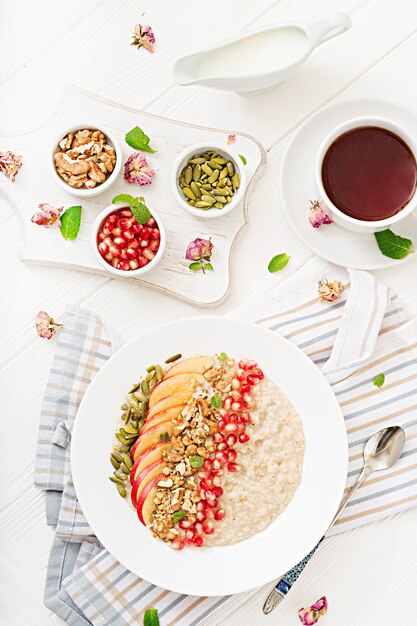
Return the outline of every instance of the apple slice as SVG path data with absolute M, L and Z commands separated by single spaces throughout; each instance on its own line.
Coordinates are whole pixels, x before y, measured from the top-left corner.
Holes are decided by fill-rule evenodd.
M 132 467 L 130 474 L 130 481 L 132 485 L 136 479 L 146 466 L 150 465 L 155 461 L 162 458 L 162 451 L 170 446 L 170 442 L 161 442 L 149 448 L 144 451 L 137 459 Z
M 167 398 L 178 393 L 188 393 L 187 399 L 191 398 L 197 385 L 206 382 L 203 376 L 199 374 L 179 374 L 170 378 L 164 379 L 155 387 L 150 396 L 149 401 L 149 407 L 151 408 L 159 401 L 164 398 Z
M 180 393 L 175 394 L 169 397 L 161 399 L 150 409 L 149 409 L 145 419 L 145 423 L 149 421 L 158 414 L 169 409 L 174 406 L 178 406 L 182 405 L 185 406 L 185 403 L 190 399 L 190 395 L 188 390 Z
M 139 498 L 142 491 L 148 482 L 156 476 L 160 474 L 166 465 L 166 463 L 160 459 L 158 459 L 151 464 L 145 467 L 139 475 L 132 486 L 131 495 L 132 504 L 136 507 L 138 498 Z
M 134 462 L 138 459 L 141 454 L 147 449 L 161 442 L 160 436 L 166 433 L 171 437 L 174 426 L 171 421 L 161 423 L 155 426 L 144 433 L 139 435 L 138 444 L 134 452 L 133 458 Z
M 148 482 L 142 491 L 138 499 L 137 506 L 137 512 L 139 519 L 143 525 L 147 526 L 149 523 L 153 512 L 155 508 L 154 500 L 156 491 L 156 484 L 166 476 L 161 473 Z
M 164 379 L 168 379 L 175 375 L 186 373 L 197 374 L 203 374 L 213 365 L 214 361 L 213 357 L 203 356 L 199 356 L 186 359 L 172 366 L 165 374 Z
M 151 418 L 147 418 L 145 423 L 141 431 L 141 434 L 145 432 L 154 426 L 161 422 L 171 420 L 175 418 L 180 414 L 183 409 L 185 405 L 180 403 L 179 405 L 175 405 L 169 408 L 164 411 L 161 411 L 152 415 Z

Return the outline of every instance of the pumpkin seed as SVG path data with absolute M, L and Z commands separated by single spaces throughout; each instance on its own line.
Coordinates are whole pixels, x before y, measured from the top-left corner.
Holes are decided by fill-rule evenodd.
M 134 408 L 138 408 L 139 404 L 138 400 L 137 399 L 134 395 L 128 395 L 127 397 L 127 401 L 130 406 Z
M 190 199 L 193 200 L 197 199 L 196 198 L 194 194 L 189 187 L 184 187 L 183 189 L 183 193 Z
M 148 373 L 145 378 L 146 381 L 149 382 L 154 378 L 155 374 L 155 370 L 154 369 Z
M 157 381 L 161 381 L 163 377 L 163 371 L 161 366 L 159 365 L 157 365 L 155 369 L 155 373 Z
M 195 181 L 192 181 L 190 185 L 191 190 L 197 198 L 199 198 L 201 197 L 201 193 L 200 189 Z
M 145 380 L 143 380 L 141 384 L 141 389 L 143 394 L 149 394 L 149 386 L 147 381 Z
M 226 164 L 227 169 L 230 176 L 234 176 L 233 175 L 235 172 L 233 164 L 229 161 Z
M 138 424 L 138 431 L 140 432 L 143 427 L 144 423 L 144 421 L 145 421 L 143 417 L 139 419 Z
M 186 184 L 189 185 L 192 179 L 193 175 L 193 170 L 191 166 L 187 166 L 185 169 L 184 176 Z
M 185 178 L 184 176 L 180 176 L 179 181 L 179 182 L 182 187 L 187 185 L 186 184 Z
M 116 470 L 113 475 L 123 481 L 127 479 L 128 477 L 128 471 L 127 473 L 121 470 Z
M 123 457 L 123 462 L 128 468 L 130 472 L 131 468 L 132 470 L 133 462 L 131 458 L 128 454 L 124 454 Z
M 122 486 L 124 481 L 119 478 L 118 478 L 114 476 L 110 476 L 109 479 L 111 481 Z
M 201 157 L 196 157 L 191 159 L 187 162 L 190 164 L 196 165 L 198 164 L 200 165 L 205 162 L 205 159 Z
M 138 433 L 137 429 L 132 426 L 133 425 L 128 424 L 123 427 L 123 428 L 126 433 L 134 434 L 138 434 Z
M 229 193 L 228 189 L 220 188 L 215 188 L 217 189 L 213 192 L 216 196 L 220 195 L 221 196 L 225 196 L 229 194 Z
M 219 176 L 220 179 L 226 178 L 228 175 L 228 171 L 227 167 L 224 167 L 221 172 Z
M 135 396 L 139 402 L 139 403 L 143 402 L 147 402 L 147 398 L 140 392 L 138 391 L 134 393 Z
M 219 172 L 218 170 L 214 170 L 212 174 L 208 179 L 208 182 L 211 184 L 215 183 L 219 177 Z
M 211 204 L 206 202 L 200 201 L 195 203 L 195 206 L 199 208 L 206 209 L 211 207 Z
M 213 171 L 210 166 L 206 163 L 205 162 L 202 166 L 201 164 L 201 170 L 210 177 L 213 172 Z
M 118 451 L 121 452 L 128 452 L 130 449 L 130 445 L 124 444 L 118 448 Z
M 223 157 L 217 156 L 215 156 L 211 158 L 212 162 L 216 163 L 220 165 L 225 165 L 227 161 Z
M 240 178 L 237 172 L 235 172 L 232 178 L 232 181 L 236 189 L 239 188 L 240 184 Z
M 201 197 L 201 201 L 204 202 L 211 204 L 215 203 L 214 202 L 214 200 L 212 196 L 206 195 L 202 195 Z
M 115 435 L 116 439 L 124 445 L 128 444 L 127 443 L 126 439 L 119 433 L 115 433 Z
M 121 496 L 121 497 L 125 498 L 126 496 L 126 490 L 124 486 L 120 484 L 118 484 L 117 487 L 118 491 Z
M 214 205 L 214 207 L 219 209 L 223 208 L 223 204 L 218 202 L 217 201 Z
M 218 170 L 222 170 L 222 165 L 221 165 L 216 162 L 212 160 L 211 160 L 206 163 L 212 168 L 210 169 Z
M 195 181 L 199 181 L 201 176 L 201 168 L 200 164 L 196 164 L 193 169 L 193 180 Z M 203 163 L 204 165 L 204 160 Z
M 183 355 L 179 353 L 179 354 L 174 355 L 165 360 L 165 363 L 168 364 L 173 362 L 181 358 L 182 356 Z
M 211 191 L 212 187 L 210 184 L 203 184 L 201 188 L 207 191 Z
M 129 394 L 133 394 L 135 392 L 139 389 L 140 383 L 136 383 L 138 384 L 133 384 L 131 390 L 130 389 Z
M 150 365 L 152 366 L 149 366 L 146 370 L 148 373 L 153 371 L 154 369 L 155 371 L 155 365 Z
M 231 203 L 231 198 L 232 197 L 228 196 L 226 198 L 227 203 Z
M 112 455 L 110 458 L 110 461 L 113 467 L 117 470 L 118 470 L 120 466 L 120 462 L 115 459 Z
M 130 471 L 130 469 L 126 466 L 124 462 L 120 465 L 120 469 L 124 474 L 129 475 Z
M 120 409 L 123 411 L 127 410 L 129 408 L 127 404 L 126 405 L 125 403 L 121 405 Z
M 217 203 L 226 204 L 227 201 L 225 197 L 221 196 L 215 196 L 215 199 Z

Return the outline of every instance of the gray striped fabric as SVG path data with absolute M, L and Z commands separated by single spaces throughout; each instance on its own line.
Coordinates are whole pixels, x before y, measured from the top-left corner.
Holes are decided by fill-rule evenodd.
M 416 325 L 406 319 L 397 298 L 369 273 L 351 271 L 349 276 L 344 270 L 317 262 L 304 272 L 299 283 L 295 281 L 290 292 L 285 289 L 271 290 L 268 296 L 235 312 L 233 316 L 254 321 L 286 337 L 306 352 L 328 378 L 340 403 L 346 422 L 350 454 L 347 487 L 354 481 L 360 469 L 363 443 L 370 434 L 389 424 L 401 424 L 406 430 L 406 448 L 396 467 L 370 479 L 357 493 L 332 532 L 336 533 L 405 509 L 417 502 L 417 421 L 415 417 L 417 406 L 417 346 Z M 173 593 L 151 585 L 128 572 L 98 543 L 80 509 L 70 475 L 68 457 L 71 427 L 79 401 L 91 377 L 110 354 L 109 335 L 96 316 L 70 307 L 65 315 L 65 330 L 61 332 L 42 411 L 35 483 L 42 488 L 63 491 L 55 541 L 51 553 L 45 597 L 46 604 L 71 625 L 118 626 L 141 624 L 144 611 L 151 606 L 158 608 L 163 626 L 201 626 L 215 614 L 219 619 L 241 601 L 240 597 L 197 598 Z M 318 301 L 316 282 L 325 274 L 330 279 L 340 278 L 346 287 L 340 299 L 332 303 Z M 375 375 L 385 372 L 386 382 L 382 388 L 373 386 Z

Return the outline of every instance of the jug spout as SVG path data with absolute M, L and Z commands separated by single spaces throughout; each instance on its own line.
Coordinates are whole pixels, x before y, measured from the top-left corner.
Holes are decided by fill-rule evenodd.
M 201 55 L 197 53 L 197 54 L 188 55 L 181 58 L 176 61 L 172 69 L 174 79 L 179 85 L 187 86 L 202 83 L 198 78 L 198 74 L 197 69 L 199 58 Z
M 350 16 L 345 13 L 338 13 L 317 21 L 308 24 L 306 29 L 313 47 L 320 45 L 348 30 L 352 24 Z

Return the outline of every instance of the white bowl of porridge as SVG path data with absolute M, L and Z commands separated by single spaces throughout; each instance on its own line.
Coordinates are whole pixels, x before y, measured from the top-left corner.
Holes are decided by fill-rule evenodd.
M 129 569 L 151 583 L 182 593 L 194 595 L 219 595 L 235 593 L 262 585 L 297 563 L 320 539 L 338 506 L 345 483 L 347 460 L 346 435 L 340 409 L 329 386 L 314 364 L 287 340 L 254 324 L 216 317 L 176 321 L 144 334 L 116 353 L 97 375 L 81 403 L 73 434 L 72 463 L 75 485 L 82 509 L 100 541 Z M 97 462 L 86 470 L 86 445 L 95 432 Z M 181 577 L 173 575 L 180 567 Z M 134 541 L 138 551 L 130 548 Z

